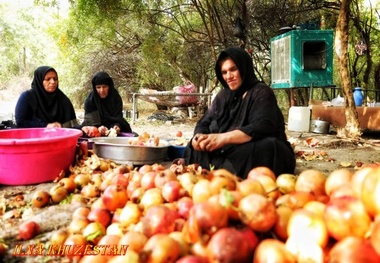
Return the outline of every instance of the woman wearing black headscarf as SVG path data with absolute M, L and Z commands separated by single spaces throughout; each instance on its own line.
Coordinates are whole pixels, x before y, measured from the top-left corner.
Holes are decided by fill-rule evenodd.
M 54 68 L 47 66 L 41 66 L 36 69 L 34 73 L 34 77 L 31 85 L 31 89 L 24 91 L 20 96 L 17 102 L 15 110 L 15 118 L 17 127 L 21 128 L 40 127 L 54 127 L 58 128 L 63 127 L 68 128 L 77 127 L 78 125 L 74 108 L 70 100 L 58 87 L 58 76 L 56 71 Z
M 197 122 L 192 139 L 185 150 L 185 164 L 196 163 L 207 169 L 217 169 L 224 168 L 228 170 L 242 178 L 246 178 L 250 170 L 259 166 L 265 166 L 269 168 L 277 175 L 284 173 L 293 173 L 295 168 L 295 157 L 294 152 L 286 136 L 284 118 L 278 106 L 274 92 L 270 87 L 256 78 L 251 57 L 243 48 L 227 48 L 219 55 L 215 67 L 216 76 L 224 88 L 216 96 L 212 104 L 201 119 Z
M 92 90 L 85 100 L 85 117 L 82 126 L 95 126 L 99 128 L 99 132 L 103 135 L 112 128 L 116 130 L 116 133 L 125 132 L 131 133 L 132 130 L 129 124 L 123 117 L 122 108 L 123 110 L 123 104 L 122 99 L 117 90 L 115 89 L 113 79 L 105 72 L 97 72 L 92 79 Z

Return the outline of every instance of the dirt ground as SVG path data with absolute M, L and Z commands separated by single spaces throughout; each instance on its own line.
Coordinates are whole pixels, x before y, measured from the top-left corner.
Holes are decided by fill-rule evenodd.
M 325 134 L 292 132 L 288 131 L 288 139 L 292 142 L 297 159 L 296 175 L 307 169 L 316 169 L 321 171 L 327 175 L 337 169 L 345 167 L 352 170 L 353 172 L 363 166 L 373 163 L 380 162 L 380 133 L 364 134 L 362 138 L 359 142 L 353 142 L 349 140 L 337 138 L 333 131 L 329 134 Z M 13 249 L 16 244 L 47 244 L 51 234 L 54 230 L 67 227 L 71 220 L 71 215 L 78 205 L 73 204 L 57 205 L 52 205 L 42 209 L 32 209 L 28 205 L 34 192 L 41 190 L 49 190 L 55 183 L 43 183 L 43 184 L 23 186 L 0 186 L 0 207 L 10 200 L 14 200 L 17 196 L 24 195 L 24 208 L 16 210 L 22 212 L 22 219 L 30 218 L 40 224 L 42 233 L 30 241 L 22 242 L 16 240 L 18 226 L 21 221 L 20 215 L 15 214 L 0 215 L 0 239 L 4 240 L 9 246 L 8 254 L 3 258 L 3 262 L 69 262 L 62 258 L 54 258 L 43 256 L 12 256 Z M 139 134 L 145 132 L 156 135 L 163 139 L 169 139 L 174 137 L 177 131 L 182 131 L 186 138 L 190 138 L 197 118 L 188 118 L 184 112 L 180 112 L 174 119 L 166 119 L 160 115 L 142 115 L 131 125 L 133 130 Z
M 294 147 L 297 158 L 297 166 L 295 172 L 296 175 L 306 169 L 316 169 L 322 171 L 327 175 L 334 170 L 344 167 L 355 171 L 362 165 L 380 162 L 380 132 L 364 133 L 360 141 L 355 142 L 348 139 L 344 139 L 336 137 L 335 127 L 330 127 L 330 134 L 321 134 L 309 132 L 299 132 L 287 131 L 288 139 Z M 191 138 L 195 124 L 198 118 L 179 118 L 172 121 L 161 121 L 151 117 L 155 115 L 142 115 L 132 126 L 133 130 L 138 133 L 147 132 L 153 132 L 155 135 L 165 139 L 174 137 L 177 131 L 182 131 L 187 138 Z

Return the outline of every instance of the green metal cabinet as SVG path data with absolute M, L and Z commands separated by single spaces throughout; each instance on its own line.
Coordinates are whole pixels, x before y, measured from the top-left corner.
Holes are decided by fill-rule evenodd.
M 325 87 L 333 85 L 332 70 L 333 72 L 333 30 L 292 30 L 274 37 L 270 40 L 271 48 L 271 88 L 288 88 L 311 87 Z

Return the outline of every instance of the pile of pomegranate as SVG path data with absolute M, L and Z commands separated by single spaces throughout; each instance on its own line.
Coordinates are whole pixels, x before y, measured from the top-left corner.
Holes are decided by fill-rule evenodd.
M 305 170 L 298 175 L 282 174 L 277 177 L 267 167 L 258 167 L 251 170 L 247 179 L 240 179 L 225 169 L 209 170 L 195 165 L 172 165 L 167 169 L 162 164 L 145 165 L 134 168 L 97 157 L 81 147 L 83 153 L 71 171 L 71 175 L 60 179 L 50 192 L 36 191 L 32 201 L 33 206 L 39 208 L 62 202 L 68 202 L 81 204 L 73 213 L 71 223 L 64 229 L 58 230 L 51 235 L 49 245 L 90 245 L 92 249 L 75 253 L 70 250 L 63 256 L 77 262 L 110 262 L 194 263 L 295 262 L 380 262 L 380 175 L 380 166 L 370 165 L 353 172 L 345 168 L 338 169 L 328 175 L 316 170 Z M 25 225 L 20 227 L 20 239 L 27 240 L 39 233 L 39 226 L 27 220 L 30 231 L 25 231 Z M 109 253 L 100 253 L 103 247 L 119 249 Z

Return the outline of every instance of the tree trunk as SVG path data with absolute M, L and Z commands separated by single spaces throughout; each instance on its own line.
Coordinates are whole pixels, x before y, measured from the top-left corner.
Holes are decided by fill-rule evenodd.
M 354 139 L 358 139 L 361 135 L 361 131 L 359 126 L 358 115 L 353 98 L 353 93 L 350 80 L 348 68 L 348 33 L 349 25 L 350 5 L 353 0 L 342 0 L 341 3 L 339 14 L 337 22 L 335 42 L 335 51 L 337 59 L 338 65 L 338 69 L 341 81 L 342 89 L 343 96 L 345 100 L 345 108 L 346 126 L 342 130 L 338 132 L 338 136 Z
M 380 102 L 380 64 L 377 64 L 376 68 L 375 66 L 374 78 L 375 88 L 374 86 L 375 97 L 374 95 L 375 101 L 376 102 Z

